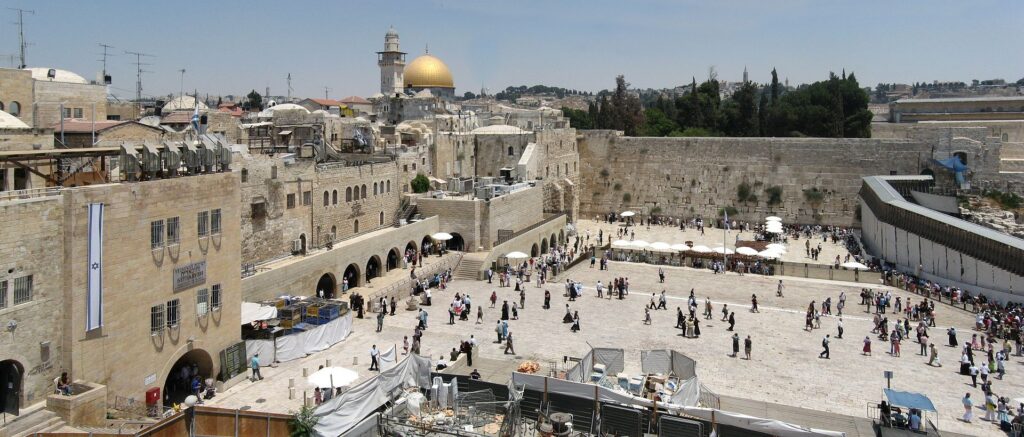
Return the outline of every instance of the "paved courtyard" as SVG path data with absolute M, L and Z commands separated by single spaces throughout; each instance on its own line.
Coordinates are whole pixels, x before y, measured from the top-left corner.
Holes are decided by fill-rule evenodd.
M 709 271 L 666 266 L 667 282 L 659 285 L 655 266 L 612 262 L 608 271 L 592 270 L 586 262 L 558 276 L 547 288 L 552 292 L 552 309 L 541 310 L 543 289 L 528 284 L 526 308 L 519 312 L 520 319 L 509 322 L 515 341 L 516 356 L 503 354 L 504 346 L 495 343 L 494 326 L 501 310 L 488 308 L 487 297 L 496 289 L 500 300 L 519 301 L 517 292 L 478 281 L 453 281 L 447 290 L 434 292 L 434 305 L 428 308 L 430 325 L 423 338 L 422 353 L 436 359 L 473 334 L 481 343 L 476 355 L 491 359 L 561 361 L 563 355 L 582 356 L 590 346 L 623 348 L 626 352 L 626 373 L 639 372 L 639 350 L 675 348 L 698 361 L 697 372 L 703 383 L 718 394 L 861 417 L 865 416 L 867 404 L 881 401 L 885 370 L 894 371 L 893 388 L 928 394 L 939 410 L 939 429 L 974 435 L 998 435 L 995 425 L 979 420 L 983 412 L 978 409 L 974 424 L 954 420 L 963 414 L 959 399 L 968 391 L 974 399 L 982 399 L 982 390 L 971 388 L 968 378 L 958 375 L 958 350 L 941 345 L 938 352 L 944 367 L 929 367 L 913 339 L 904 343 L 901 358 L 888 355 L 888 345 L 873 339 L 873 356 L 861 356 L 862 341 L 871 329 L 871 317 L 859 303 L 859 285 L 812 279 L 748 275 L 715 275 Z M 368 352 L 372 343 L 383 349 L 401 343 L 403 336 L 412 334 L 416 316 L 401 304 L 396 317 L 387 316 L 383 333 L 375 333 L 374 317 L 355 321 L 353 333 L 347 340 L 326 351 L 262 371 L 266 379 L 258 383 L 242 382 L 214 400 L 216 405 L 232 408 L 248 407 L 256 410 L 289 411 L 299 408 L 303 389 L 309 390 L 302 377 L 302 368 L 313 370 L 326 361 L 358 370 L 362 379 L 368 378 Z M 805 332 L 803 312 L 811 300 L 820 302 L 831 295 L 834 304 L 842 290 L 848 297 L 844 319 L 845 336 L 831 341 L 831 359 L 818 359 L 822 336 L 836 333 L 836 318 L 823 318 L 821 329 Z M 674 328 L 677 306 L 684 307 L 691 288 L 701 305 L 706 295 L 714 301 L 714 319 L 701 324 L 701 338 L 685 338 Z M 956 325 L 961 341 L 971 335 L 974 316 L 939 303 L 937 327 L 930 330 L 932 341 L 946 344 L 945 328 Z M 471 320 L 448 325 L 447 306 L 455 292 L 469 293 L 475 306 L 484 304 L 484 324 L 475 324 L 475 307 Z M 731 357 L 731 341 L 727 323 L 718 321 L 723 303 L 736 312 L 736 332 L 743 338 L 750 334 L 753 341 L 752 361 Z M 1006 379 L 993 382 L 995 393 L 1017 399 L 1024 391 L 1021 359 L 1015 356 L 1007 365 Z M 613 277 L 629 277 L 632 292 L 623 300 L 597 299 L 593 287 L 597 280 L 609 283 Z M 654 292 L 667 291 L 669 311 L 652 311 L 653 325 L 643 325 L 643 309 Z M 584 282 L 585 296 L 571 303 L 563 295 L 565 278 Z M 572 333 L 562 320 L 566 303 L 580 313 L 582 332 Z M 749 313 L 750 294 L 757 293 L 762 312 Z M 780 278 L 786 283 L 785 298 L 775 297 L 775 285 Z M 288 400 L 288 379 L 295 378 L 297 398 Z M 920 298 L 901 291 L 893 291 L 914 303 Z

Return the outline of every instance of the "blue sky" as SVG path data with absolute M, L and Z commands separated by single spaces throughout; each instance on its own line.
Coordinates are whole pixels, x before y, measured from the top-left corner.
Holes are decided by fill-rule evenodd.
M 499 90 L 509 85 L 542 84 L 588 90 L 610 88 L 619 73 L 635 86 L 662 88 L 688 83 L 692 75 L 702 80 L 713 65 L 722 79 L 739 80 L 745 65 L 753 81 L 768 82 L 773 66 L 793 84 L 823 79 L 831 71 L 855 71 L 862 84 L 1002 78 L 1014 81 L 1024 76 L 1024 1 L 969 1 L 917 0 L 881 1 L 785 0 L 781 1 L 549 0 L 492 1 L 488 0 L 351 1 L 259 0 L 192 1 L 104 0 L 2 0 L 2 5 L 36 10 L 25 18 L 29 65 L 65 68 L 92 79 L 100 69 L 100 42 L 115 46 L 107 67 L 114 77 L 114 94 L 123 97 L 134 97 L 135 70 L 124 50 L 154 53 L 143 79 L 146 96 L 178 92 L 181 68 L 185 68 L 184 88 L 210 94 L 240 94 L 269 86 L 273 94 L 285 94 L 287 73 L 293 75 L 293 96 L 323 96 L 325 85 L 333 98 L 355 94 L 367 96 L 379 91 L 375 51 L 381 50 L 388 25 L 399 30 L 403 50 L 412 58 L 423 53 L 425 45 L 451 67 L 458 91 Z M 0 55 L 18 53 L 16 13 L 3 8 L 0 23 Z M 10 67 L 7 57 L 0 57 L 0 66 Z

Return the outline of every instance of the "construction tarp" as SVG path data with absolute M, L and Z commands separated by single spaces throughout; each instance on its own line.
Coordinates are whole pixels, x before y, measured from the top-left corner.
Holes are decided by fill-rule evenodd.
M 251 302 L 242 302 L 241 313 L 241 324 L 244 325 L 257 321 L 273 319 L 277 317 L 277 308 L 274 306 L 267 306 Z
M 578 382 L 588 382 L 593 371 L 593 352 L 590 351 L 574 366 L 567 371 L 565 379 Z
M 833 431 L 810 428 L 770 419 L 765 419 L 733 412 L 696 407 L 682 407 L 677 410 L 684 414 L 717 424 L 732 426 L 778 437 L 845 437 L 846 433 Z
M 427 387 L 430 382 L 431 360 L 411 353 L 403 360 L 393 367 L 382 371 L 381 373 L 337 397 L 333 398 L 317 407 L 313 414 L 319 419 L 314 429 L 319 437 L 335 437 L 345 433 L 389 400 L 389 393 L 402 387 L 410 386 Z
M 696 406 L 699 404 L 701 389 L 701 385 L 697 377 L 695 376 L 680 383 L 676 390 L 669 399 L 670 403 L 675 405 L 690 406 Z
M 672 353 L 668 350 L 651 350 L 647 351 L 641 351 L 641 367 L 644 374 L 657 374 L 668 375 L 672 370 Z
M 672 370 L 676 377 L 680 379 L 689 379 L 696 376 L 696 361 L 685 355 L 674 350 L 672 350 Z
M 889 389 L 882 389 L 890 405 L 935 412 L 935 407 L 929 398 L 919 393 L 900 391 Z
M 594 364 L 602 364 L 606 366 L 607 372 L 608 375 L 613 376 L 624 371 L 624 349 L 600 348 L 592 348 Z
M 327 323 L 299 333 L 277 337 L 271 340 L 246 340 L 247 359 L 251 360 L 252 356 L 258 353 L 265 361 L 268 357 L 279 363 L 301 358 L 313 353 L 328 349 L 335 344 L 342 341 L 351 333 L 352 325 L 352 313 L 350 312 L 345 315 Z
M 599 401 L 619 404 L 643 406 L 648 407 L 653 405 L 653 401 L 594 384 L 574 382 L 537 375 L 514 372 L 512 376 L 513 383 L 517 386 L 524 386 L 528 389 L 541 392 L 545 392 L 545 378 L 546 380 L 547 392 L 594 400 L 596 394 Z

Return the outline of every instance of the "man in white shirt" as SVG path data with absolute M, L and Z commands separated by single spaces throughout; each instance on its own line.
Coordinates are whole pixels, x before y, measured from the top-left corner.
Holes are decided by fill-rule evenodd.
M 370 352 L 371 364 L 369 370 L 373 371 L 374 370 L 379 371 L 379 365 L 378 360 L 379 356 L 379 352 L 375 344 L 371 348 Z

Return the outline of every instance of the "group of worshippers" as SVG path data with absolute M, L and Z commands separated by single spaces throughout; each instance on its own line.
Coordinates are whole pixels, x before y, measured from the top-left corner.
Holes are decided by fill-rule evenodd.
M 1013 352 L 1009 338 L 1000 342 L 997 338 L 984 334 L 972 334 L 971 341 L 964 342 L 961 348 L 960 374 L 969 377 L 972 388 L 978 388 L 979 382 L 982 393 L 985 412 L 984 420 L 999 424 L 1003 430 L 1009 430 L 1013 423 L 1021 423 L 1024 419 L 1024 402 L 1019 406 L 1017 412 L 1017 417 L 1011 422 L 1009 415 L 1012 411 L 1008 397 L 996 395 L 992 386 L 995 379 L 1002 380 L 1006 373 L 1006 362 Z M 973 419 L 973 402 L 968 391 L 963 399 L 965 410 L 962 420 L 969 422 Z M 947 333 L 951 347 L 958 347 L 955 330 L 951 328 Z M 981 355 L 981 359 L 976 359 L 976 355 Z M 1021 352 L 1018 346 L 1018 357 Z

